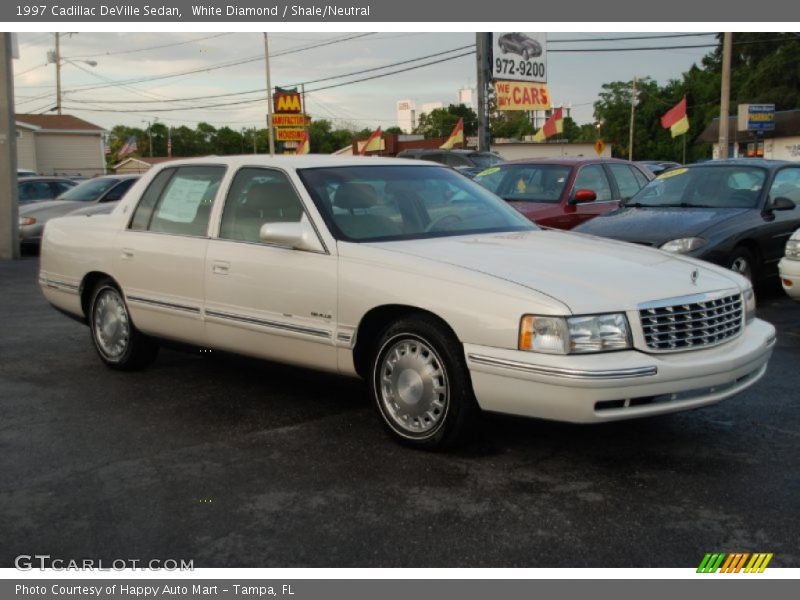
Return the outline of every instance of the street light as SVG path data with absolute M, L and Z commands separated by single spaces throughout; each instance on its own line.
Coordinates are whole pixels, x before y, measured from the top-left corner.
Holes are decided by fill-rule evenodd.
M 75 64 L 79 62 L 95 67 L 99 64 L 93 60 L 81 60 L 77 61 L 62 57 L 60 53 L 60 33 L 55 32 L 55 50 L 47 52 L 47 64 L 54 63 L 56 66 L 56 87 L 57 101 L 56 108 L 57 114 L 62 115 L 62 109 L 61 72 L 61 67 L 64 62 Z

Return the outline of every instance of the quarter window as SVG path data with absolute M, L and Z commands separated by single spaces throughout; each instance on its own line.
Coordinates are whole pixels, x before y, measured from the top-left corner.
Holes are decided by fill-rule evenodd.
M 256 243 L 260 242 L 260 230 L 263 224 L 273 222 L 299 222 L 304 212 L 301 201 L 286 175 L 280 171 L 260 168 L 243 168 L 236 174 L 229 190 L 222 216 L 219 237 L 223 239 L 238 240 Z

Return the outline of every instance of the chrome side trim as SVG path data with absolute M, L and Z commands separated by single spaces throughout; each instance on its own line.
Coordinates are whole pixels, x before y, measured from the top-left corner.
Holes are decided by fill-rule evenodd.
M 174 303 L 137 296 L 126 295 L 126 300 L 130 302 L 161 307 L 169 309 L 187 312 L 198 315 L 200 314 L 200 308 L 181 304 Z
M 77 294 L 79 293 L 79 286 L 76 284 L 72 284 L 64 281 L 46 278 L 47 277 L 39 277 L 39 285 L 44 285 L 50 288 L 72 293 Z
M 591 370 L 571 369 L 538 365 L 516 361 L 475 354 L 469 354 L 468 359 L 477 364 L 520 371 L 540 375 L 544 375 L 574 379 L 592 380 L 623 379 L 657 375 L 658 370 L 655 366 L 608 370 Z
M 352 340 L 352 335 L 348 333 L 340 332 L 339 332 L 336 337 L 337 341 L 341 342 L 348 343 Z
M 269 328 L 293 332 L 327 339 L 331 339 L 331 332 L 324 330 L 290 324 L 267 320 L 241 315 L 210 310 L 205 311 L 206 316 L 227 320 L 256 325 Z
M 688 304 L 710 301 L 729 296 L 741 295 L 742 291 L 738 288 L 734 288 L 690 295 L 661 299 L 639 304 L 637 310 L 644 310 L 654 308 L 664 308 L 675 305 Z

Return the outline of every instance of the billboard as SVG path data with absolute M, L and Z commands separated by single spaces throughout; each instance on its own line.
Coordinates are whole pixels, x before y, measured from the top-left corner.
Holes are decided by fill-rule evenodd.
M 547 83 L 547 64 L 546 33 L 537 33 L 497 32 L 493 34 L 492 73 L 492 80 L 521 81 Z
M 302 113 L 301 95 L 296 88 L 290 89 L 284 89 L 276 87 L 273 96 L 274 113 Z
M 497 110 L 523 110 L 527 111 L 536 110 L 546 110 L 550 108 L 550 99 L 547 84 L 515 81 L 496 81 L 495 86 Z
M 305 131 L 303 128 L 285 127 L 281 127 L 279 128 L 275 128 L 275 140 L 279 142 L 300 141 L 303 139 Z
M 740 131 L 771 131 L 775 129 L 775 104 L 740 104 L 738 107 L 737 129 Z

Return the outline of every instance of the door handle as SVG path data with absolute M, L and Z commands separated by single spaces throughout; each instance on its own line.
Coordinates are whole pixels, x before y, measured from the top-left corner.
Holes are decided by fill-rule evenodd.
M 230 263 L 222 261 L 214 261 L 212 267 L 212 272 L 216 274 L 220 274 L 225 275 L 229 273 Z
M 121 253 L 122 259 L 129 260 L 133 258 L 134 257 L 134 253 L 132 249 L 127 248 L 123 248 Z

